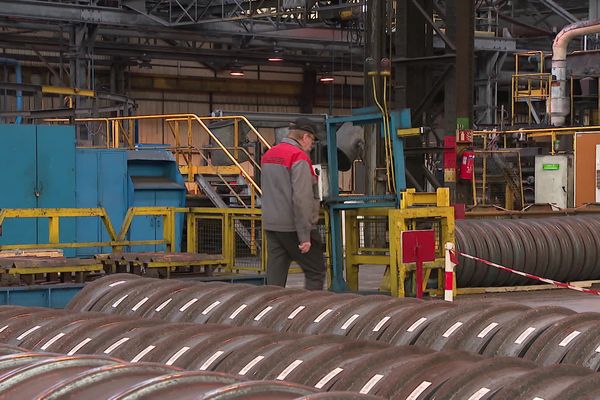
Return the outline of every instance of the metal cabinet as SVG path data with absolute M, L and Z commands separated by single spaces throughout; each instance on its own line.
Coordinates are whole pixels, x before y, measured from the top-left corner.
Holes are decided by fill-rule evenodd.
M 185 203 L 185 186 L 177 165 L 173 156 L 170 152 L 161 150 L 137 150 L 128 152 L 128 163 L 127 172 L 130 180 L 129 199 L 129 206 L 134 207 L 160 206 L 165 207 L 183 207 Z M 163 238 L 163 224 L 162 217 L 148 216 L 138 216 L 133 219 L 129 234 L 129 240 L 158 240 Z M 166 245 L 141 245 L 130 247 L 130 251 L 143 252 L 166 251 Z M 184 219 L 183 214 L 178 214 L 176 218 L 176 241 L 174 251 L 180 251 L 181 235 Z
M 22 125 L 0 125 L 0 158 L 4 166 L 0 169 L 0 208 L 26 208 L 75 207 L 75 128 L 70 126 Z M 0 244 L 31 243 L 48 243 L 48 220 L 44 218 L 36 219 L 8 220 L 3 224 Z M 75 220 L 61 220 L 60 233 L 60 241 L 75 241 Z M 66 250 L 65 255 L 73 255 L 75 250 Z
M 120 149 L 86 149 L 82 148 L 76 150 L 76 204 L 78 208 L 93 208 L 100 207 L 105 209 L 113 225 L 114 229 L 118 232 L 124 219 L 128 206 L 127 151 Z M 77 218 L 77 240 L 81 242 L 104 242 L 111 240 L 102 221 L 98 218 L 93 218 Z M 100 253 L 106 253 L 111 251 L 111 247 L 77 248 L 77 256 L 81 257 L 90 256 Z

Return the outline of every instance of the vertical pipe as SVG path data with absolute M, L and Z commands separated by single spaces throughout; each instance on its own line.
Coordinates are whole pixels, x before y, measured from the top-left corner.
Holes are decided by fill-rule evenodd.
M 371 57 L 378 63 L 383 56 L 384 52 L 384 38 L 386 37 L 385 26 L 385 0 L 367 0 L 366 50 L 366 57 Z M 377 154 L 383 154 L 383 151 L 377 151 L 381 145 L 381 140 L 378 129 L 372 129 L 371 132 L 365 132 L 365 146 L 366 190 L 368 194 L 385 193 L 385 188 L 383 184 L 377 184 L 376 173 L 381 161 L 377 159 Z M 366 73 L 366 69 L 364 73 L 365 78 L 364 87 L 364 104 L 366 107 L 375 105 L 373 97 L 373 83 L 371 77 Z M 377 93 L 382 93 L 382 88 L 380 85 L 377 89 Z

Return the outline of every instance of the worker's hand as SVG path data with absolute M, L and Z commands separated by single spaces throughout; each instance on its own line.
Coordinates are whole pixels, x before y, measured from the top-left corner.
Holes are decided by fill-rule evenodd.
M 303 254 L 308 253 L 311 247 L 311 242 L 309 241 L 305 242 L 303 242 L 298 246 L 301 253 Z

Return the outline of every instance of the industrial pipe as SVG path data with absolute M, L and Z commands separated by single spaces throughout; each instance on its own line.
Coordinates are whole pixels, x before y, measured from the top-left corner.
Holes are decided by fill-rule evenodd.
M 566 58 L 568 45 L 571 40 L 576 37 L 588 34 L 600 32 L 600 20 L 590 20 L 588 21 L 582 21 L 571 24 L 562 29 L 555 38 L 553 44 L 552 67 L 551 71 L 553 76 L 553 81 L 559 83 L 555 86 L 553 83 L 551 90 L 551 123 L 555 126 L 564 126 L 566 117 L 569 113 L 570 107 L 570 102 L 567 93 Z
M 350 340 L 339 336 L 303 336 L 245 327 L 227 327 L 212 324 L 168 323 L 89 313 L 19 307 L 0 307 L 0 340 L 12 347 L 0 347 L 0 365 L 0 390 L 22 390 L 29 395 L 21 398 L 51 399 L 60 397 L 128 399 L 171 398 L 186 399 L 196 390 L 196 399 L 291 399 L 306 395 L 301 399 L 402 399 L 425 400 L 491 399 L 486 393 L 494 394 L 494 399 L 529 400 L 536 397 L 547 400 L 597 398 L 600 387 L 588 384 L 598 376 L 588 369 L 571 365 L 554 365 L 542 368 L 529 361 L 503 357 L 487 358 L 459 351 L 436 352 L 416 346 L 400 346 L 393 348 L 383 343 Z M 535 331 L 553 312 L 548 309 L 524 314 L 522 320 L 529 323 L 528 335 L 512 330 L 503 342 L 522 342 L 531 343 L 531 338 L 539 339 L 536 350 L 545 351 L 542 340 L 553 345 L 554 363 L 568 350 L 583 349 L 573 345 L 576 334 L 569 340 L 562 338 L 570 329 L 580 329 L 590 344 L 592 314 L 573 314 L 542 332 Z M 219 377 L 218 383 L 202 390 L 190 385 L 199 372 L 182 372 L 176 368 L 200 371 L 202 376 Z M 436 340 L 449 339 L 459 331 L 460 325 L 454 323 L 451 328 L 438 332 Z M 483 314 L 481 304 L 472 304 L 466 309 L 468 329 L 468 318 Z M 37 351 L 65 352 L 68 357 L 54 357 Z M 36 352 L 14 355 L 16 345 Z M 460 314 L 458 308 L 438 320 L 438 324 L 448 316 L 451 320 Z M 478 337 L 495 336 L 492 329 L 488 328 Z M 210 390 L 234 394 L 230 397 L 219 397 Z M 132 363 L 117 363 L 109 356 Z M 330 393 L 311 394 L 316 390 L 324 390 Z M 11 365 L 18 358 L 18 365 Z M 158 383 L 166 380 L 168 385 Z M 97 357 L 82 354 L 102 355 Z

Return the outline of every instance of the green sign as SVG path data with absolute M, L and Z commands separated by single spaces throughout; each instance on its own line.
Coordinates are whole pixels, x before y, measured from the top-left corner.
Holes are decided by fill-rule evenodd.
M 543 170 L 559 170 L 560 166 L 559 164 L 543 164 Z

